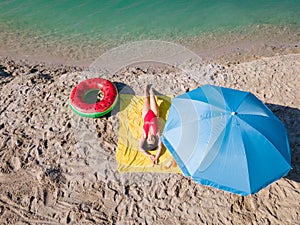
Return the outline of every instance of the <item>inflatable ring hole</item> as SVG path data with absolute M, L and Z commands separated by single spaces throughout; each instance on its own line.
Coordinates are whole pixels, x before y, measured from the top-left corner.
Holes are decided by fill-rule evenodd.
M 104 96 L 103 91 L 98 89 L 90 89 L 92 90 L 88 90 L 84 95 L 84 99 L 83 97 L 84 102 L 90 104 L 94 104 L 102 100 Z

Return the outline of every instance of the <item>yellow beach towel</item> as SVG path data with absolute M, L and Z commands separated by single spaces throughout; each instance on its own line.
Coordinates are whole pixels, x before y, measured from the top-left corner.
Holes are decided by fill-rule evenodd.
M 118 163 L 118 172 L 147 172 L 170 173 L 180 173 L 180 170 L 170 153 L 163 145 L 159 160 L 158 165 L 153 165 L 152 161 L 142 153 L 138 149 L 139 140 L 142 133 L 143 119 L 141 114 L 144 102 L 144 97 L 124 94 L 120 94 L 120 123 L 118 139 L 118 147 L 116 155 L 116 159 Z M 171 98 L 167 96 L 157 96 L 157 101 L 159 108 L 159 114 L 158 125 L 161 133 L 162 132 L 167 116 L 171 101 Z M 157 150 L 148 152 L 155 156 Z

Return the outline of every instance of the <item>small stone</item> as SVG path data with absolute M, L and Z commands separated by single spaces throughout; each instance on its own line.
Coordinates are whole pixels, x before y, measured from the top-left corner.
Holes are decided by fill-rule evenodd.
M 15 172 L 16 171 L 19 170 L 21 167 L 21 163 L 19 158 L 17 157 L 12 157 L 10 162 L 11 166 Z

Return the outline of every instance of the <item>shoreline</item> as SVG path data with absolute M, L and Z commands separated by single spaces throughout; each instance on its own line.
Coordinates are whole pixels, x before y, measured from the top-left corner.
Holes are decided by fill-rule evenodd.
M 235 63 L 239 62 L 240 63 L 250 61 L 264 57 L 269 57 L 281 55 L 298 54 L 300 53 L 300 41 L 287 44 L 275 42 L 271 43 L 267 43 L 263 41 L 259 41 L 255 43 L 251 42 L 241 42 L 229 45 L 214 49 L 203 49 L 198 48 L 191 51 L 196 54 L 205 62 L 210 63 L 214 62 L 222 64 L 235 62 Z M 54 66 L 64 66 L 77 67 L 84 68 L 89 66 L 96 59 L 90 59 L 78 60 L 68 59 L 64 57 L 57 57 L 46 55 L 30 55 L 22 53 L 13 53 L 6 50 L 0 49 L 0 59 L 6 59 L 15 61 L 17 63 L 21 63 L 25 62 L 29 64 L 44 64 L 49 67 Z
M 35 223 L 68 224 L 183 224 L 207 223 L 216 224 L 295 224 L 299 222 L 300 200 L 300 138 L 299 134 L 300 126 L 300 54 L 298 42 L 280 42 L 240 41 L 242 42 L 213 49 L 198 50 L 204 64 L 186 63 L 184 68 L 149 62 L 128 65 L 112 74 L 111 81 L 116 82 L 121 94 L 129 92 L 138 95 L 142 95 L 145 82 L 154 83 L 157 91 L 164 94 L 180 94 L 193 89 L 205 82 L 252 92 L 272 110 L 286 126 L 288 131 L 292 157 L 292 169 L 288 175 L 253 195 L 243 197 L 198 184 L 179 174 L 164 174 L 147 173 L 122 175 L 117 172 L 115 157 L 118 140 L 119 113 L 116 109 L 108 116 L 97 119 L 82 119 L 71 111 L 68 105 L 69 93 L 81 78 L 81 72 L 86 70 L 90 62 L 78 64 L 54 58 L 24 58 L 20 55 L 0 56 L 0 182 L 0 223 L 15 224 Z M 203 77 L 198 76 L 203 73 Z
M 197 36 L 192 36 L 176 40 L 171 40 L 170 38 L 162 39 L 156 41 L 169 42 L 181 46 L 198 55 L 205 61 L 217 61 L 221 63 L 228 61 L 243 62 L 263 57 L 281 54 L 295 54 L 300 53 L 300 30 L 293 27 L 283 26 L 260 25 L 245 27 L 242 30 L 205 33 Z M 124 41 L 103 40 L 91 39 L 74 42 L 51 39 L 45 39 L 42 35 L 32 36 L 32 34 L 23 34 L 19 37 L 13 33 L 0 33 L 4 41 L 0 47 L 0 58 L 8 57 L 15 60 L 27 60 L 32 63 L 44 63 L 50 65 L 61 65 L 85 67 L 91 64 L 93 61 L 115 48 L 137 42 L 143 42 L 143 40 L 135 39 Z

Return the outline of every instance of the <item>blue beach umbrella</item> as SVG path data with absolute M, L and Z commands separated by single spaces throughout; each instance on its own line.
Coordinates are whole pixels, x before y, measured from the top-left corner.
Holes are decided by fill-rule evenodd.
M 282 122 L 257 98 L 252 93 L 227 88 L 208 85 L 204 86 L 174 98 L 172 103 L 162 136 L 162 141 L 169 150 L 178 164 L 185 176 L 190 176 L 198 183 L 215 187 L 223 190 L 242 195 L 253 194 L 287 174 L 291 168 L 291 158 L 289 145 L 286 130 Z

